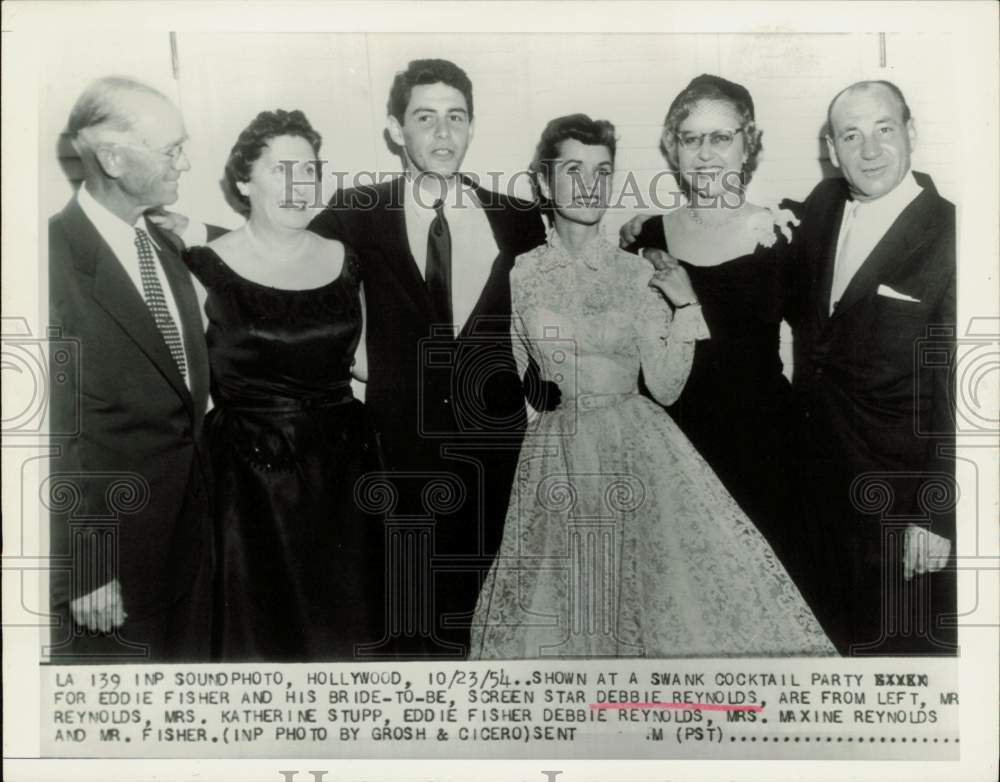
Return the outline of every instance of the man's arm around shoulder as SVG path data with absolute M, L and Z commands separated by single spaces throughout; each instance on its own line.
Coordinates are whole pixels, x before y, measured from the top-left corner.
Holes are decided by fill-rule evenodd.
M 367 212 L 376 208 L 383 202 L 385 195 L 377 187 L 363 186 L 344 190 L 338 190 L 323 209 L 314 217 L 309 226 L 310 230 L 325 238 L 339 240 L 353 247 L 357 247 L 364 243 L 364 217 Z

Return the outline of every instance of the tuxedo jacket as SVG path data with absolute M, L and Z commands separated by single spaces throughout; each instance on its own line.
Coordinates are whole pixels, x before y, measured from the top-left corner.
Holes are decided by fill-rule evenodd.
M 445 442 L 486 443 L 515 439 L 519 444 L 525 425 L 523 389 L 514 364 L 510 338 L 511 309 L 509 275 L 516 256 L 543 242 L 545 234 L 539 211 L 531 204 L 475 187 L 499 250 L 474 309 L 457 338 L 433 332 L 434 309 L 423 278 L 410 249 L 403 205 L 405 178 L 400 177 L 386 183 L 339 192 L 310 227 L 322 235 L 344 241 L 358 251 L 366 300 L 368 372 L 366 401 L 381 432 L 387 466 L 397 469 L 411 469 L 435 463 Z M 464 263 L 462 258 L 452 258 L 453 265 Z
M 209 366 L 202 319 L 194 287 L 180 257 L 181 241 L 148 221 L 145 228 L 158 246 L 157 252 L 177 306 L 191 386 L 189 390 L 139 290 L 74 198 L 49 224 L 49 269 L 50 317 L 55 339 L 65 341 L 76 353 L 76 366 L 54 385 L 50 405 L 52 444 L 58 447 L 51 478 L 52 550 L 66 564 L 52 581 L 53 605 L 57 606 L 117 578 L 130 620 L 156 615 L 188 593 L 200 561 L 211 544 L 210 467 L 202 441 L 202 427 L 209 391 Z
M 956 304 L 955 212 L 953 204 L 941 197 L 927 175 L 915 174 L 922 192 L 905 208 L 856 273 L 831 315 L 829 305 L 839 231 L 849 193 L 845 179 L 828 179 L 818 185 L 806 201 L 796 242 L 801 280 L 792 317 L 795 349 L 794 384 L 803 419 L 809 478 L 826 495 L 819 507 L 843 523 L 845 515 L 892 514 L 930 520 L 932 530 L 954 541 L 953 478 L 954 415 L 951 371 L 954 363 Z M 861 524 L 873 536 L 878 535 L 879 524 Z

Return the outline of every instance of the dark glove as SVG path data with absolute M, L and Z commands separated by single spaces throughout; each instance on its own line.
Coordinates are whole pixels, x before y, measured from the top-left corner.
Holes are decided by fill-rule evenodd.
M 558 385 L 552 381 L 542 380 L 539 368 L 534 359 L 531 358 L 523 380 L 524 395 L 530 405 L 539 412 L 554 411 L 561 402 L 561 391 Z

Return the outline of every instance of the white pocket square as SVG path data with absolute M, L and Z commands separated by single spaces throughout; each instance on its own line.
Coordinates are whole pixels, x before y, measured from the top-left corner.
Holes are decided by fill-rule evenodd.
M 888 298 L 904 301 L 919 303 L 920 300 L 903 293 L 897 291 L 886 285 L 880 284 L 877 290 L 877 295 L 884 296 Z

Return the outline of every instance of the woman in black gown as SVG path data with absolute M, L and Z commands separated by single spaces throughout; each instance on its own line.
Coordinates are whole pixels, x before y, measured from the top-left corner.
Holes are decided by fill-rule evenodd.
M 661 249 L 679 260 L 689 274 L 711 336 L 697 343 L 692 370 L 679 399 L 667 410 L 788 567 L 798 559 L 793 541 L 796 518 L 791 389 L 779 356 L 779 331 L 793 272 L 783 216 L 747 202 L 743 195 L 761 148 L 752 99 L 745 87 L 714 76 L 697 76 L 670 104 L 662 136 L 662 148 L 688 203 L 681 209 L 645 221 L 633 248 Z
M 219 606 L 218 656 L 226 660 L 354 660 L 361 644 L 377 640 L 380 524 L 359 511 L 353 494 L 358 477 L 376 465 L 363 405 L 351 395 L 351 369 L 363 324 L 358 271 L 349 248 L 308 232 L 320 138 L 300 111 L 262 112 L 239 136 L 226 165 L 226 178 L 236 198 L 250 211 L 247 225 L 185 255 L 189 267 L 205 287 L 214 408 L 208 422 L 218 510 Z

